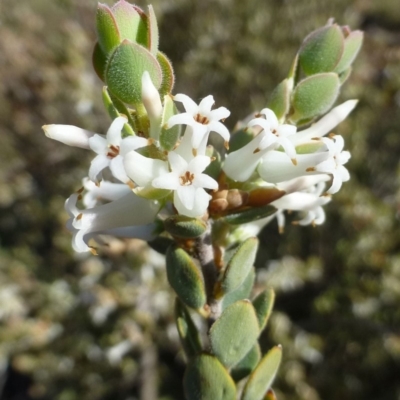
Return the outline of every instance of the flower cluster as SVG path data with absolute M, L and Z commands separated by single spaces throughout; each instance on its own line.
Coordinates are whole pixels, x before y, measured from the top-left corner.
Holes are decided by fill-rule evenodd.
M 301 211 L 305 214 L 298 224 L 320 224 L 326 219 L 322 208 L 349 178 L 349 174 L 344 165 L 350 158 L 350 152 L 343 151 L 344 143 L 343 137 L 331 134 L 331 130 L 346 117 L 356 105 L 356 101 L 348 101 L 338 106 L 310 127 L 298 132 L 295 125 L 280 122 L 272 110 L 265 108 L 246 124 L 245 133 L 252 138 L 245 144 L 224 156 L 222 151 L 218 160 L 211 157 L 212 150 L 208 145 L 210 133 L 215 132 L 223 138 L 225 149 L 229 149 L 230 132 L 222 122 L 231 114 L 224 106 L 213 110 L 214 101 L 213 96 L 206 96 L 198 105 L 185 94 L 173 95 L 173 101 L 183 104 L 184 112 L 176 112 L 163 122 L 164 104 L 147 71 L 142 76 L 142 99 L 149 126 L 147 134 L 123 135 L 123 129 L 129 118 L 121 114 L 114 119 L 105 136 L 72 126 L 60 125 L 47 125 L 43 127 L 47 136 L 66 144 L 91 150 L 96 153 L 84 182 L 84 187 L 66 201 L 66 209 L 70 217 L 67 226 L 73 233 L 73 248 L 80 252 L 90 250 L 89 240 L 103 234 L 151 239 L 156 227 L 156 220 L 161 214 L 168 215 L 175 213 L 192 218 L 207 218 L 209 204 L 213 194 L 228 187 L 244 187 L 251 182 L 252 187 L 275 188 L 282 193 L 281 197 L 269 203 L 277 209 L 273 215 L 247 225 L 250 231 L 258 230 L 275 216 L 278 220 L 279 229 L 283 231 L 285 210 Z M 174 146 L 167 151 L 161 144 L 161 135 L 180 125 L 186 126 L 184 133 L 178 137 Z M 218 173 L 211 174 L 208 169 L 214 160 L 218 165 Z M 86 209 L 79 210 L 76 204 L 81 198 Z M 103 173 L 107 169 L 110 181 L 103 180 Z

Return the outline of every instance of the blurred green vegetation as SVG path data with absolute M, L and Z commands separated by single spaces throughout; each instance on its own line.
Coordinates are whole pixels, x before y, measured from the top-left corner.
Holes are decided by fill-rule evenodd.
M 161 49 L 173 60 L 177 81 L 174 93 L 183 92 L 197 99 L 213 93 L 219 106 L 227 106 L 233 113 L 226 123 L 232 127 L 239 119 L 264 106 L 273 87 L 283 79 L 304 36 L 331 18 L 366 32 L 364 47 L 342 92 L 341 99 L 359 98 L 359 106 L 336 131 L 344 136 L 352 157 L 348 165 L 352 178 L 327 207 L 327 223 L 315 229 L 288 225 L 285 234 L 279 236 L 274 222 L 261 233 L 262 247 L 257 261 L 259 289 L 271 284 L 277 292 L 276 308 L 262 341 L 265 350 L 277 342 L 284 345 L 284 362 L 275 385 L 279 400 L 400 400 L 400 392 L 400 68 L 400 8 L 397 0 L 290 0 L 286 1 L 192 0 L 154 0 L 153 4 L 160 22 Z M 111 240 L 99 257 L 77 256 L 70 247 L 70 236 L 64 227 L 67 216 L 63 210 L 64 199 L 80 187 L 91 157 L 90 153 L 46 139 L 40 127 L 46 123 L 72 124 L 103 133 L 110 123 L 101 105 L 101 85 L 91 68 L 91 51 L 95 38 L 94 28 L 95 0 L 3 0 L 0 6 L 0 136 L 0 383 L 1 399 L 76 400 L 121 399 L 182 399 L 181 380 L 184 368 L 172 316 L 173 296 L 166 283 L 163 258 L 140 242 Z

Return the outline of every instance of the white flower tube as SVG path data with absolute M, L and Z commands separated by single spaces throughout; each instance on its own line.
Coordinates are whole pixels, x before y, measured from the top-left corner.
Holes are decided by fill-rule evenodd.
M 89 251 L 90 247 L 87 244 L 88 240 L 96 235 L 117 232 L 122 228 L 127 231 L 130 227 L 130 235 L 134 235 L 139 238 L 148 238 L 149 225 L 153 224 L 159 209 L 159 205 L 155 202 L 144 199 L 137 196 L 132 192 L 114 201 L 106 204 L 83 210 L 77 208 L 76 203 L 80 195 L 74 194 L 68 198 L 65 204 L 65 208 L 70 217 L 66 227 L 74 233 L 72 244 L 74 248 L 77 252 L 82 252 Z
M 68 145 L 81 148 L 88 149 L 90 148 L 89 143 L 89 139 L 95 135 L 96 133 L 86 130 L 80 128 L 75 126 L 69 125 L 64 125 L 53 124 L 41 126 L 46 136 L 52 139 Z

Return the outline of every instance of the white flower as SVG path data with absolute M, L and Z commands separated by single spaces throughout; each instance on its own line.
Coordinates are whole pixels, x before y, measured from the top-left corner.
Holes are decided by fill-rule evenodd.
M 296 126 L 287 124 L 280 124 L 275 114 L 272 110 L 265 108 L 259 113 L 265 115 L 266 119 L 260 118 L 255 118 L 248 123 L 248 127 L 259 126 L 264 130 L 259 134 L 263 134 L 263 138 L 258 147 L 259 151 L 266 149 L 271 150 L 275 150 L 281 146 L 286 154 L 291 160 L 294 165 L 296 165 L 296 150 L 292 142 L 288 138 L 296 133 Z
M 297 165 L 296 152 L 294 145 L 289 141 L 287 137 L 296 134 L 296 127 L 292 125 L 280 125 L 273 111 L 269 109 L 264 109 L 260 112 L 265 115 L 267 119 L 259 118 L 252 119 L 248 124 L 248 127 L 259 126 L 263 129 L 253 140 L 241 148 L 229 154 L 226 158 L 224 164 L 223 169 L 227 176 L 235 181 L 244 182 L 249 179 L 254 172 L 263 157 L 270 152 L 282 145 L 285 153 L 277 152 L 290 159 L 293 165 Z
M 128 175 L 135 183 L 141 187 L 170 190 L 174 192 L 174 204 L 179 214 L 185 215 L 191 217 L 198 217 L 203 215 L 206 211 L 211 197 L 204 189 L 218 189 L 218 184 L 214 179 L 207 175 L 202 173 L 211 161 L 210 157 L 200 155 L 193 157 L 189 162 L 175 152 L 169 152 L 168 157 L 168 162 L 145 157 L 134 151 L 132 151 L 125 156 L 124 163 Z
M 198 106 L 189 96 L 182 94 L 178 94 L 174 96 L 174 100 L 177 101 L 182 102 L 186 112 L 172 116 L 168 121 L 167 125 L 167 129 L 178 124 L 186 125 L 192 127 L 192 146 L 194 155 L 198 154 L 198 149 L 205 149 L 210 131 L 211 132 L 215 132 L 222 136 L 227 147 L 230 137 L 228 129 L 219 121 L 225 119 L 230 115 L 230 111 L 224 107 L 219 107 L 218 109 L 212 110 L 211 109 L 214 103 L 214 100 L 212 95 L 205 97 Z
M 107 181 L 102 181 L 97 185 L 88 178 L 83 178 L 83 186 L 85 189 L 85 193 L 83 197 L 83 203 L 86 208 L 91 208 L 95 206 L 98 202 L 107 201 L 111 201 L 116 200 L 131 192 L 130 186 L 120 183 L 114 183 Z
M 109 203 L 83 210 L 78 209 L 76 205 L 77 200 L 82 196 L 78 193 L 74 194 L 69 197 L 65 204 L 65 208 L 70 217 L 66 227 L 73 232 L 73 237 L 72 244 L 75 251 L 80 252 L 85 252 L 91 249 L 87 244 L 90 239 L 100 234 L 109 234 L 119 236 L 140 238 L 144 240 L 149 240 L 152 236 L 155 226 L 154 221 L 159 209 L 159 205 L 155 202 L 140 198 L 131 192 L 122 197 Z
M 324 116 L 310 127 L 304 130 L 297 133 L 288 139 L 296 146 L 300 144 L 311 140 L 314 138 L 319 138 L 331 132 L 331 130 L 344 120 L 350 113 L 354 109 L 358 102 L 358 100 L 349 100 L 332 109 L 329 113 Z
M 315 172 L 331 174 L 333 179 L 332 180 L 332 184 L 327 193 L 332 194 L 336 193 L 340 190 L 342 183 L 347 181 L 350 179 L 350 175 L 348 171 L 344 166 L 350 158 L 351 156 L 350 152 L 346 151 L 343 151 L 344 144 L 344 140 L 342 136 L 333 136 L 332 139 L 326 138 L 321 139 L 325 144 L 328 149 L 328 152 L 330 157 L 326 160 L 318 164 L 313 170 Z
M 161 120 L 163 108 L 159 93 L 152 81 L 149 72 L 145 71 L 142 76 L 142 101 L 148 115 L 150 123 L 150 137 L 158 141 L 160 132 Z
M 137 136 L 122 137 L 121 133 L 123 126 L 127 121 L 126 117 L 117 117 L 112 123 L 107 133 L 106 137 L 96 134 L 89 139 L 89 144 L 91 149 L 98 154 L 92 161 L 88 173 L 90 179 L 94 182 L 98 183 L 101 180 L 103 168 L 109 167 L 114 177 L 122 182 L 127 183 L 129 179 L 126 174 L 123 165 L 123 156 L 129 152 L 138 148 L 148 145 L 148 140 Z
M 324 205 L 331 201 L 331 196 L 321 196 L 322 193 L 325 187 L 325 183 L 322 181 L 306 191 L 292 193 L 284 196 L 270 204 L 278 209 L 276 216 L 278 220 L 278 224 L 280 232 L 283 232 L 285 221 L 284 210 L 293 211 L 300 211 L 305 212 L 305 216 L 300 220 L 295 222 L 296 224 L 305 225 L 311 224 L 316 225 L 322 224 L 325 220 L 325 213 L 322 207 Z
M 89 143 L 89 139 L 96 134 L 90 131 L 86 130 L 70 125 L 63 125 L 54 124 L 50 125 L 46 125 L 42 126 L 46 136 L 52 139 L 71 146 L 78 147 L 86 149 L 90 149 Z
M 160 176 L 152 181 L 152 186 L 156 188 L 174 190 L 174 204 L 179 214 L 185 215 L 191 217 L 198 217 L 203 215 L 206 211 L 211 197 L 204 189 L 218 189 L 218 184 L 214 179 L 207 175 L 202 173 L 211 162 L 210 157 L 200 155 L 193 158 L 189 163 L 177 153 L 171 152 L 168 155 L 168 161 L 172 172 Z

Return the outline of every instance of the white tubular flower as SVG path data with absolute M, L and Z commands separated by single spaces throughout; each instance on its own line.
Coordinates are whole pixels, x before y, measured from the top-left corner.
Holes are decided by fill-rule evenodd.
M 264 181 L 271 183 L 278 183 L 309 175 L 313 175 L 316 173 L 314 169 L 316 166 L 329 158 L 329 151 L 324 151 L 308 154 L 297 154 L 297 165 L 293 165 L 292 163 L 285 154 L 279 151 L 269 151 L 264 156 L 258 168 L 258 172 Z
M 311 140 L 314 138 L 318 138 L 323 136 L 331 132 L 331 130 L 344 120 L 350 113 L 354 109 L 358 102 L 358 100 L 349 100 L 332 109 L 331 111 L 310 127 L 290 137 L 289 140 L 296 146 L 300 144 Z
M 238 150 L 231 153 L 226 157 L 223 168 L 224 171 L 228 177 L 236 181 L 243 182 L 249 179 L 257 167 L 263 157 L 270 152 L 282 146 L 284 153 L 280 152 L 284 157 L 288 157 L 293 165 L 297 165 L 296 151 L 294 145 L 289 141 L 288 137 L 294 135 L 297 128 L 292 125 L 284 124 L 280 125 L 276 116 L 272 110 L 265 108 L 259 113 L 265 115 L 267 119 L 261 118 L 256 118 L 249 121 L 248 127 L 259 126 L 263 129 L 252 141 Z
M 71 146 L 78 147 L 86 149 L 90 149 L 89 143 L 89 139 L 95 135 L 95 133 L 90 131 L 79 128 L 75 126 L 69 125 L 61 125 L 54 124 L 50 125 L 46 125 L 42 126 L 46 136 L 52 139 Z
M 312 188 L 307 192 L 297 192 L 284 196 L 270 204 L 278 209 L 278 213 L 276 214 L 278 221 L 279 231 L 283 232 L 285 221 L 285 217 L 283 211 L 287 210 L 290 211 L 301 211 L 306 213 L 304 218 L 294 223 L 304 225 L 312 224 L 315 225 L 321 225 L 325 220 L 325 213 L 322 207 L 324 205 L 331 201 L 331 196 L 321 196 L 325 186 L 324 182 L 320 182 L 319 184 Z
M 111 201 L 116 200 L 131 192 L 131 189 L 125 184 L 114 183 L 107 181 L 102 180 L 98 186 L 88 178 L 83 178 L 83 185 L 86 191 L 83 197 L 83 203 L 86 208 L 91 208 L 95 206 L 99 201 Z
M 218 189 L 218 184 L 214 179 L 207 175 L 202 173 L 211 161 L 210 157 L 200 155 L 193 158 L 189 163 L 178 154 L 171 151 L 168 155 L 168 159 L 171 170 L 171 172 L 159 176 L 152 181 L 152 186 L 156 188 L 165 189 L 174 191 L 174 204 L 179 214 L 185 215 L 191 217 L 198 217 L 203 215 L 206 211 L 211 197 L 204 189 Z
M 167 129 L 178 124 L 190 126 L 192 129 L 192 142 L 193 154 L 197 156 L 197 148 L 205 148 L 210 132 L 216 132 L 225 140 L 225 146 L 228 146 L 230 135 L 228 129 L 219 121 L 225 119 L 230 115 L 230 111 L 224 107 L 220 107 L 214 110 L 211 110 L 214 103 L 214 100 L 212 95 L 205 97 L 198 106 L 189 96 L 182 94 L 178 94 L 174 96 L 174 100 L 177 101 L 182 102 L 186 112 L 172 116 L 168 121 L 167 125 Z
M 265 108 L 259 114 L 264 114 L 266 119 L 260 118 L 255 118 L 248 123 L 248 127 L 259 126 L 264 130 L 260 133 L 265 135 L 259 145 L 259 150 L 267 149 L 270 150 L 275 150 L 281 146 L 294 165 L 296 165 L 296 152 L 295 147 L 288 137 L 294 135 L 297 129 L 296 126 L 287 124 L 280 124 L 275 114 L 271 109 Z
M 346 151 L 343 151 L 344 144 L 344 140 L 342 136 L 333 136 L 332 139 L 326 138 L 321 139 L 327 147 L 330 158 L 318 164 L 313 170 L 315 172 L 331 174 L 333 179 L 332 180 L 332 184 L 327 193 L 332 194 L 336 193 L 340 190 L 342 183 L 347 181 L 350 179 L 350 175 L 348 171 L 343 165 L 347 163 L 351 156 L 350 152 Z
M 152 81 L 149 72 L 145 71 L 142 76 L 142 101 L 147 112 L 150 122 L 150 137 L 158 141 L 160 132 L 161 119 L 163 108 L 159 93 Z
M 129 179 L 124 169 L 123 162 L 123 156 L 132 150 L 148 145 L 148 140 L 137 136 L 133 136 L 122 138 L 121 133 L 123 126 L 127 122 L 127 118 L 122 116 L 116 118 L 112 123 L 107 133 L 106 137 L 96 134 L 88 140 L 91 149 L 98 154 L 92 161 L 89 170 L 89 177 L 93 182 L 97 183 L 101 180 L 103 168 L 109 167 L 114 177 L 122 182 L 127 183 Z
M 87 243 L 92 238 L 100 234 L 121 234 L 125 233 L 128 237 L 134 237 L 141 238 L 145 240 L 149 240 L 149 231 L 153 225 L 159 206 L 156 202 L 147 200 L 139 197 L 131 192 L 115 201 L 89 209 L 81 210 L 77 208 L 76 203 L 80 196 L 79 194 L 74 194 L 68 198 L 65 204 L 65 208 L 71 218 L 67 223 L 67 228 L 74 233 L 72 244 L 75 251 L 80 252 L 85 252 L 91 250 Z

